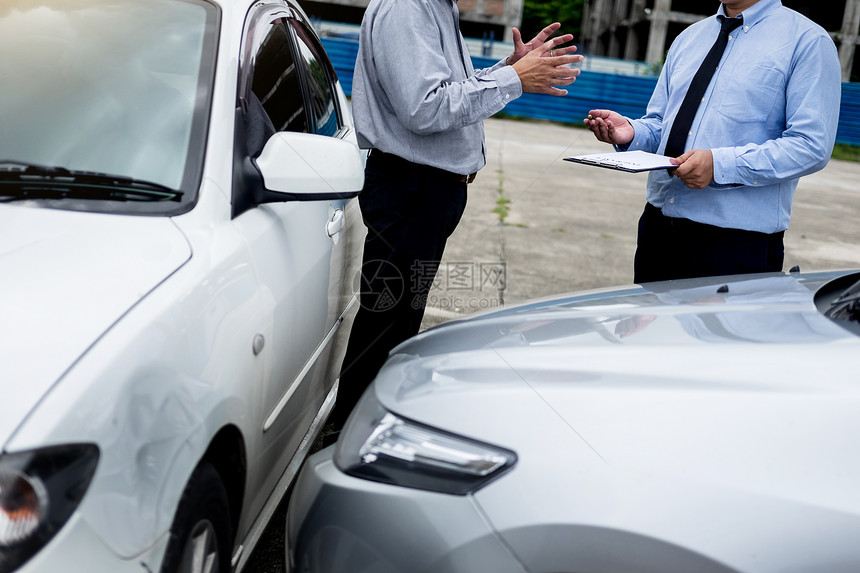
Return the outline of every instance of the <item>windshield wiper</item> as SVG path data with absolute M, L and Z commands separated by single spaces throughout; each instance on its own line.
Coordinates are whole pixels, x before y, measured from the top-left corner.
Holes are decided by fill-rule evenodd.
M 62 167 L 45 166 L 16 161 L 0 160 L 0 202 L 8 202 L 27 199 L 81 199 L 127 201 L 179 201 L 183 193 L 160 184 L 134 179 L 130 177 L 94 172 L 72 170 Z
M 860 321 L 860 281 L 858 281 L 848 288 L 838 297 L 831 302 L 830 307 L 824 314 L 829 318 L 836 319 Z

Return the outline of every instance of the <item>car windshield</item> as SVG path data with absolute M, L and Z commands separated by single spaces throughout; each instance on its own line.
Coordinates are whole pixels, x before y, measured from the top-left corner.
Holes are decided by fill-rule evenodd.
M 200 178 L 217 39 L 217 8 L 202 0 L 4 0 L 0 6 L 0 79 L 0 159 L 7 170 L 14 164 L 47 166 L 77 172 L 90 172 L 134 179 L 180 191 L 184 202 L 193 201 Z M 85 206 L 67 207 L 99 210 L 134 211 L 177 210 L 176 202 L 164 208 L 164 203 L 133 207 L 108 201 L 81 201 L 79 197 L 69 200 Z

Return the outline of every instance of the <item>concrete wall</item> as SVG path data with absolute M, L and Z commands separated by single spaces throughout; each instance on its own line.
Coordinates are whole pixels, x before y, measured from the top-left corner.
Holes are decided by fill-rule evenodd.
M 502 30 L 501 38 L 496 36 L 496 40 L 505 41 L 512 41 L 512 27 L 520 27 L 522 19 L 523 5 L 523 0 L 459 0 L 459 4 L 461 24 L 464 28 L 480 29 L 481 25 L 496 27 Z M 371 0 L 328 0 L 307 2 L 308 6 L 319 5 L 325 5 L 329 7 L 328 14 L 337 14 L 333 7 L 342 6 L 352 12 L 356 9 L 364 10 Z M 345 18 L 336 21 L 350 22 L 355 18 Z M 305 9 L 309 14 L 313 11 L 311 7 Z
M 659 65 L 676 34 L 686 26 L 716 12 L 717 2 L 691 2 L 687 0 L 587 0 L 582 28 L 586 54 L 642 60 Z M 860 18 L 860 0 L 839 0 L 823 3 L 819 0 L 783 0 L 783 4 L 808 16 L 829 31 L 839 49 L 844 81 L 860 78 L 860 62 L 855 62 L 854 55 L 859 42 Z

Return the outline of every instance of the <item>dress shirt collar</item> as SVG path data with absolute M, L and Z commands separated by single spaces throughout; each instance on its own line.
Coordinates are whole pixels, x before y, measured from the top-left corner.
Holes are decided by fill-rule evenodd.
M 782 8 L 782 0 L 759 0 L 756 4 L 741 12 L 744 22 L 742 29 L 746 33 L 757 23 L 762 20 L 775 11 Z M 728 17 L 725 11 L 725 6 L 721 3 L 716 16 Z

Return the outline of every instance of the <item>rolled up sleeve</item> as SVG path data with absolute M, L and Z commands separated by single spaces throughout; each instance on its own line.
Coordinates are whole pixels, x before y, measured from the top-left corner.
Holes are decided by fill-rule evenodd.
M 395 2 L 385 14 L 377 18 L 372 33 L 372 52 L 380 82 L 399 121 L 409 130 L 422 135 L 437 133 L 459 128 L 479 122 L 499 111 L 508 103 L 522 95 L 522 87 L 515 70 L 501 62 L 488 70 L 473 74 L 470 62 L 449 62 L 450 54 L 459 55 L 459 50 L 439 43 L 460 41 L 452 21 L 450 30 L 439 30 L 429 22 L 443 27 L 447 22 L 437 22 L 424 2 Z M 404 78 L 403 70 L 411 70 L 410 77 Z M 462 57 L 469 58 L 464 48 Z

